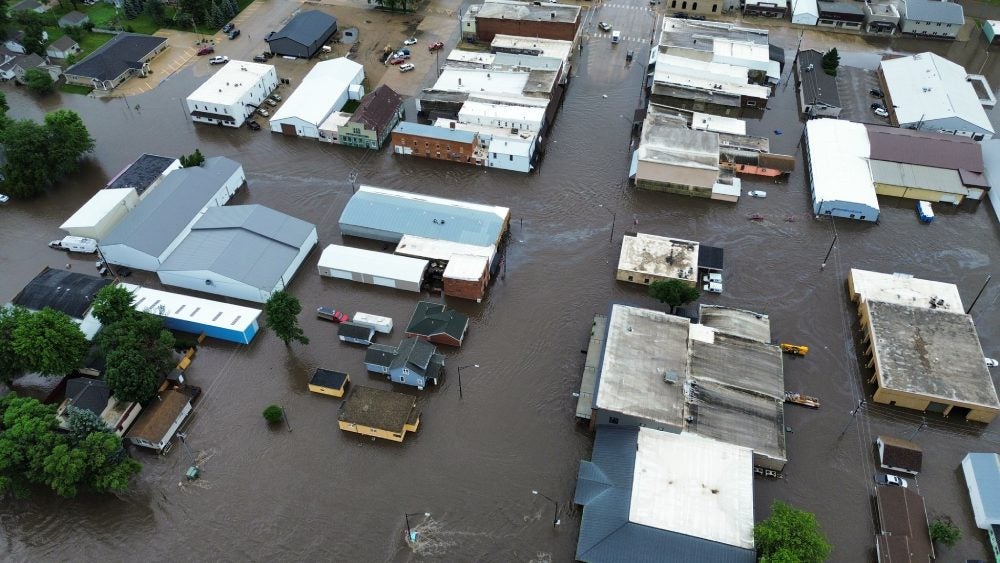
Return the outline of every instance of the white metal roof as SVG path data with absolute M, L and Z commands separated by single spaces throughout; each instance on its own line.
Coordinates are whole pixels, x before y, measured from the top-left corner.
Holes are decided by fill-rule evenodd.
M 500 34 L 496 34 L 491 44 L 491 49 L 498 52 L 504 52 L 505 49 L 524 50 L 538 50 L 542 56 L 558 58 L 564 61 L 568 60 L 573 48 L 573 44 L 571 41 L 540 38 L 534 38 Z
M 818 18 L 819 13 L 817 0 L 794 0 L 792 7 L 793 21 L 796 17 L 813 16 L 814 18 Z
M 875 190 L 868 164 L 870 149 L 869 139 L 867 130 L 863 124 L 833 119 L 818 119 L 807 121 L 806 131 L 814 196 L 817 201 L 848 201 L 863 204 L 875 209 L 879 209 Z
M 506 94 L 521 94 L 527 84 L 529 73 L 525 72 L 495 71 L 496 70 L 453 68 L 449 67 L 444 70 L 433 87 L 434 90 L 470 92 L 488 92 Z
M 260 310 L 247 307 L 184 295 L 124 283 L 120 285 L 133 294 L 135 310 L 147 312 L 161 317 L 242 332 L 251 326 L 261 314 Z
M 495 57 L 495 54 L 475 51 L 468 51 L 460 49 L 453 49 L 447 56 L 448 61 L 480 63 L 486 65 L 491 65 Z
M 487 270 L 489 261 L 486 257 L 481 256 L 456 254 L 452 255 L 443 273 L 444 278 L 472 281 L 476 281 L 481 280 Z
M 378 277 L 407 281 L 420 284 L 429 261 L 386 253 L 365 250 L 338 245 L 329 245 L 324 249 L 318 263 L 318 267 L 354 272 L 361 272 Z
M 897 120 L 901 125 L 957 117 L 983 129 L 995 132 L 972 84 L 966 81 L 968 74 L 963 67 L 933 53 L 927 52 L 905 57 L 881 61 L 881 67 Z
M 922 307 L 928 304 L 931 297 L 942 300 L 943 304 L 936 309 L 964 315 L 964 310 L 957 286 L 950 283 L 919 279 L 907 274 L 896 273 L 890 274 L 851 268 L 849 276 L 854 293 L 862 302 L 875 301 L 891 303 L 901 305 Z
M 457 122 L 451 119 L 438 117 L 434 122 L 434 126 L 444 128 L 451 128 L 466 131 L 479 132 L 480 141 L 487 140 L 492 140 L 497 138 L 506 139 L 511 139 L 529 144 L 529 146 L 533 146 L 536 141 L 534 133 L 521 131 L 516 135 L 511 134 L 510 128 L 493 127 L 493 126 Z
M 753 500 L 753 453 L 751 449 L 724 443 L 687 433 L 677 434 L 641 427 L 639 431 L 629 518 L 631 522 L 747 549 L 754 549 L 753 534 L 754 519 Z
M 703 113 L 694 112 L 692 117 L 691 126 L 692 129 L 702 130 L 721 133 L 726 133 L 738 135 L 746 135 L 747 126 L 745 121 L 739 119 L 720 116 Z
M 436 197 L 418 193 L 392 190 L 365 185 L 361 185 L 357 192 L 367 192 L 373 194 L 380 194 L 387 197 L 399 199 L 405 199 L 422 202 L 435 205 L 469 210 L 492 214 L 504 221 L 509 217 L 510 212 L 509 208 L 498 206 L 485 205 L 469 202 Z
M 486 257 L 491 263 L 496 253 L 496 245 L 481 246 L 404 234 L 396 248 L 396 253 L 434 260 L 450 260 L 453 255 L 459 254 Z
M 495 137 L 489 141 L 488 151 L 493 153 L 523 157 L 527 158 L 532 155 L 534 144 L 534 139 L 526 140 L 513 137 Z
M 759 44 L 749 41 L 741 41 L 723 38 L 714 38 L 713 43 L 713 61 L 738 65 L 757 70 L 766 70 L 770 59 L 770 50 L 768 44 Z M 768 0 L 770 4 L 776 0 Z
M 138 199 L 136 192 L 133 188 L 120 188 L 116 189 L 106 189 L 98 190 L 92 197 L 61 225 L 60 229 L 67 229 L 93 227 L 99 223 L 115 206 L 122 205 L 129 209 L 133 206 Z
M 295 90 L 271 117 L 271 121 L 293 118 L 299 118 L 306 122 L 319 126 L 332 111 L 339 111 L 341 107 L 333 107 L 334 103 L 348 90 L 351 84 L 358 83 L 364 78 L 364 66 L 343 57 L 319 62 L 310 71 Z
M 513 121 L 538 122 L 544 121 L 545 113 L 545 108 L 537 107 L 529 107 L 466 101 L 462 106 L 458 114 L 459 120 L 466 122 L 475 117 L 490 119 L 505 119 Z
M 654 82 L 674 84 L 725 93 L 750 96 L 756 98 L 767 99 L 771 93 L 768 87 L 749 83 L 748 69 L 746 67 L 694 59 L 675 55 L 669 52 L 659 54 L 654 73 Z
M 187 98 L 191 100 L 195 100 L 199 102 L 229 106 L 240 100 L 243 96 L 249 90 L 269 72 L 275 72 L 275 67 L 271 65 L 236 60 L 232 60 L 220 68 Z

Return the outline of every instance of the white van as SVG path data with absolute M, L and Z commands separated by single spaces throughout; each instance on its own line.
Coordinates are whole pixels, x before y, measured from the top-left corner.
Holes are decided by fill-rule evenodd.
M 619 31 L 613 31 L 611 40 L 613 44 L 617 44 L 620 43 L 621 36 L 621 32 Z
M 52 248 L 73 252 L 86 253 L 88 254 L 97 252 L 97 241 L 94 239 L 75 236 L 67 236 L 62 239 L 50 242 L 49 245 Z

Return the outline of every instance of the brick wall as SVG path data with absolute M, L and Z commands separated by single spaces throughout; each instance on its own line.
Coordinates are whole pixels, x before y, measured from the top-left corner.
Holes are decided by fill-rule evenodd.
M 519 36 L 571 41 L 576 38 L 577 22 L 530 21 L 484 18 L 477 18 L 477 36 L 480 41 L 492 41 L 496 34 L 502 34 Z
M 412 150 L 413 156 L 418 156 L 460 162 L 468 162 L 473 155 L 476 144 L 475 140 L 467 144 L 454 141 L 449 141 L 436 138 L 425 137 L 392 131 L 391 136 L 393 146 Z

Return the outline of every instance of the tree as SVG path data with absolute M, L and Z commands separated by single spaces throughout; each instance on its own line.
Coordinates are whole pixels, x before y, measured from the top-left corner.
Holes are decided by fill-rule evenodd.
M 93 150 L 94 142 L 79 116 L 71 110 L 59 110 L 46 115 L 44 125 L 30 120 L 5 121 L 0 137 L 0 141 L 6 150 L 7 161 L 2 170 L 5 190 L 14 196 L 27 198 L 38 195 L 64 175 L 76 169 L 83 154 Z
M 266 323 L 287 346 L 294 340 L 307 345 L 309 340 L 298 325 L 297 316 L 301 311 L 301 305 L 297 298 L 283 290 L 273 292 L 264 307 L 266 316 Z
M 89 410 L 69 406 L 67 409 L 67 420 L 69 429 L 67 435 L 69 442 L 74 446 L 81 445 L 91 433 L 98 432 L 111 432 L 114 430 L 96 414 Z
M 6 97 L 5 93 L 0 92 L 0 118 L 5 118 L 8 110 L 9 112 L 9 106 Z M 0 0 L 0 8 L 2 8 L 2 0 Z
M 823 69 L 826 74 L 833 76 L 837 76 L 837 69 L 839 66 L 840 58 L 837 49 L 834 47 L 823 55 L 821 63 Z
M 180 163 L 183 168 L 187 168 L 201 166 L 205 162 L 205 158 L 198 148 L 194 153 L 184 156 L 183 154 L 180 158 Z
M 105 355 L 107 367 L 105 378 L 115 397 L 120 400 L 144 402 L 154 396 L 160 375 L 166 372 L 173 364 L 173 348 L 176 340 L 165 327 L 161 318 L 148 313 L 131 310 L 118 319 L 104 326 L 97 337 L 97 345 Z M 108 306 L 101 314 L 108 313 L 112 307 Z
M 11 18 L 9 14 L 7 0 L 0 0 L 0 40 L 6 40 L 8 37 L 8 32 L 11 22 Z
M 104 325 L 109 325 L 121 320 L 135 311 L 133 307 L 134 295 L 124 287 L 120 285 L 107 285 L 98 291 L 92 302 L 92 314 Z
M 65 375 L 80 366 L 88 348 L 87 340 L 77 324 L 66 314 L 46 307 L 41 311 L 22 317 L 13 329 L 10 345 L 18 357 L 22 367 L 26 370 L 33 371 L 46 375 Z
M 166 10 L 162 0 L 147 0 L 145 4 L 144 11 L 153 21 L 156 25 L 162 25 L 167 22 Z
M 24 35 L 21 39 L 21 43 L 29 53 L 33 53 L 43 57 L 46 56 L 46 46 L 43 16 L 30 10 L 26 10 L 17 13 L 14 18 Z
M 953 524 L 950 518 L 939 518 L 930 525 L 929 530 L 932 541 L 941 543 L 949 547 L 953 546 L 961 539 L 962 535 L 961 530 Z
M 276 423 L 282 420 L 284 415 L 283 410 L 280 406 L 272 404 L 266 407 L 263 412 L 263 416 L 267 422 L 272 423 Z
M 212 1 L 209 7 L 209 23 L 216 28 L 220 28 L 224 26 L 227 18 L 222 9 L 216 0 L 212 0 Z
M 238 13 L 239 9 L 237 4 L 235 0 L 224 0 L 222 6 L 223 12 L 227 19 L 231 19 L 235 17 Z
M 9 383 L 17 375 L 23 372 L 23 362 L 21 356 L 13 350 L 12 344 L 14 329 L 20 324 L 24 322 L 24 318 L 31 315 L 29 311 L 21 307 L 0 307 L 0 382 Z
M 48 165 L 52 170 L 50 178 L 53 181 L 77 169 L 79 160 L 84 154 L 93 150 L 95 143 L 79 115 L 71 110 L 59 110 L 46 114 L 44 122 L 50 148 L 46 156 Z
M 126 19 L 133 20 L 142 14 L 143 8 L 144 8 L 142 0 L 124 0 L 123 9 Z
M 656 299 L 662 303 L 668 304 L 672 313 L 677 307 L 698 299 L 700 293 L 697 288 L 685 282 L 675 279 L 653 281 L 650 285 L 648 292 L 650 296 Z
M 104 375 L 104 379 L 116 399 L 127 402 L 145 402 L 152 398 L 156 395 L 159 371 L 149 363 L 141 350 L 126 347 L 115 350 L 107 354 L 106 359 L 107 367 Z
M 819 563 L 825 560 L 831 551 L 831 547 L 824 536 L 814 515 L 797 509 L 780 501 L 775 501 L 772 505 L 772 515 L 767 519 L 757 524 L 754 529 L 754 539 L 761 563 Z
M 37 94 L 46 94 L 52 92 L 54 88 L 54 82 L 48 72 L 38 67 L 29 69 L 25 72 L 24 79 L 27 86 L 30 90 Z

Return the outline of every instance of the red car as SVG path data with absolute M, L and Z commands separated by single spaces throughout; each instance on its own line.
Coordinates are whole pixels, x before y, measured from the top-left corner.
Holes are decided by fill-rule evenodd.
M 202 56 L 214 53 L 214 46 L 206 46 L 199 50 L 197 53 L 198 56 Z
M 444 46 L 443 42 L 438 41 L 433 43 L 428 46 L 428 50 L 431 51 L 435 51 L 443 48 Z
M 389 64 L 393 65 L 397 65 L 402 64 L 405 60 L 406 59 L 400 57 L 396 57 L 389 60 Z
M 330 321 L 339 324 L 349 322 L 349 318 L 347 314 L 340 312 L 328 307 L 317 307 L 317 316 L 322 319 Z

